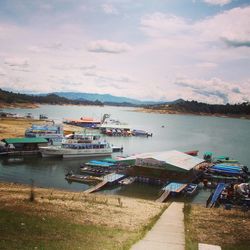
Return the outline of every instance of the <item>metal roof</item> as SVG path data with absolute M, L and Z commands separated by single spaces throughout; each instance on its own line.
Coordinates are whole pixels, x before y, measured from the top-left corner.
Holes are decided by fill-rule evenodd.
M 154 152 L 150 153 L 144 153 L 132 156 L 124 159 L 124 160 L 143 159 L 154 159 L 163 163 L 164 164 L 172 165 L 172 166 L 188 171 L 190 170 L 197 165 L 205 161 L 202 159 L 188 155 L 188 154 L 174 150 L 171 151 Z
M 24 138 L 6 138 L 1 141 L 3 141 L 7 143 L 8 144 L 23 143 L 47 143 L 48 141 L 46 139 L 42 138 L 28 138 L 22 137 Z

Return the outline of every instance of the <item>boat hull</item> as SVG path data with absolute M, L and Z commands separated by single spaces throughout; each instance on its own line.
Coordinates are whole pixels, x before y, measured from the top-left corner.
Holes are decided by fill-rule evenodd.
M 40 148 L 40 151 L 42 155 L 42 157 L 53 157 L 72 158 L 81 158 L 95 156 L 108 156 L 112 154 L 112 150 L 111 148 L 103 149 L 79 149 L 66 149 L 50 147 L 43 147 L 45 148 Z

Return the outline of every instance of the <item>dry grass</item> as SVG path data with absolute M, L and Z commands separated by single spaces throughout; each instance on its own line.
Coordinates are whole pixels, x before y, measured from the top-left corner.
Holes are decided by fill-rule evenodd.
M 0 139 L 14 137 L 24 137 L 24 133 L 27 128 L 31 127 L 32 124 L 46 124 L 46 122 L 44 121 L 34 119 L 18 118 L 0 118 Z
M 249 249 L 250 241 L 249 229 L 250 227 L 250 212 L 243 212 L 237 209 L 227 210 L 223 208 L 214 208 L 210 209 L 200 205 L 193 205 L 187 209 L 187 207 L 191 205 L 186 205 L 186 211 L 185 215 L 186 221 L 186 230 L 189 235 L 189 239 L 192 243 L 196 242 L 219 245 L 223 247 L 223 249 Z M 187 248 L 190 249 L 195 249 L 193 248 Z
M 35 188 L 35 202 L 28 202 L 30 191 L 30 187 L 23 185 L 0 183 L 0 208 L 17 211 L 21 211 L 26 214 L 33 213 L 39 216 L 46 216 L 57 217 L 68 219 L 75 223 L 81 224 L 102 225 L 111 228 L 118 228 L 132 231 L 139 230 L 161 211 L 165 205 L 158 203 L 143 200 L 121 197 L 90 194 L 87 195 L 79 192 L 71 192 L 55 190 L 51 189 Z

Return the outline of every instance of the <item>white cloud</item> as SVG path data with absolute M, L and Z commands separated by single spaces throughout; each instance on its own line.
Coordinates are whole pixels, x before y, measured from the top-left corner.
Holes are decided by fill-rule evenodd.
M 189 41 L 191 38 L 195 43 L 200 42 L 217 42 L 219 41 L 224 43 L 224 39 L 236 41 L 240 41 L 245 42 L 250 40 L 250 7 L 246 7 L 244 8 L 235 8 L 218 14 L 199 21 L 193 22 L 190 21 L 181 17 L 166 14 L 162 13 L 155 13 L 142 17 L 141 22 L 141 29 L 148 35 L 154 38 L 171 38 L 171 40 L 174 38 L 179 38 L 184 46 L 186 46 L 186 41 L 182 39 L 186 38 Z
M 212 5 L 218 5 L 222 6 L 228 4 L 232 2 L 232 0 L 202 0 L 206 3 Z
M 6 73 L 4 69 L 0 68 L 0 75 L 1 77 L 6 75 Z
M 104 13 L 109 14 L 118 15 L 119 13 L 117 9 L 111 4 L 110 3 L 106 3 L 102 5 L 102 10 L 103 8 Z
M 88 50 L 91 52 L 104 53 L 112 53 L 117 54 L 129 51 L 132 48 L 126 43 L 118 43 L 106 40 L 99 40 L 91 42 L 88 46 Z
M 79 70 L 84 71 L 92 69 L 95 69 L 96 67 L 96 65 L 94 64 L 84 64 L 86 65 L 80 64 L 76 64 L 64 63 L 66 64 L 57 65 L 52 68 L 54 68 L 58 70 Z
M 156 12 L 156 13 L 142 17 L 141 22 L 141 27 L 143 31 L 147 34 L 152 37 L 163 37 L 177 35 L 184 32 L 184 33 L 189 31 L 190 30 L 190 26 L 184 18 L 173 15 Z
M 28 59 L 27 58 L 15 57 L 11 57 L 9 58 L 5 58 L 4 60 L 4 64 L 5 64 L 11 67 L 28 67 L 29 65 Z
M 203 36 L 203 39 L 206 39 L 208 41 L 212 41 L 222 39 L 222 42 L 224 42 L 223 39 L 227 39 L 229 41 L 250 41 L 250 7 L 243 8 L 235 8 L 221 13 L 214 16 L 198 22 L 194 24 L 193 29 Z
M 85 72 L 84 75 L 88 77 L 93 77 L 100 82 L 106 82 L 111 83 L 113 82 L 118 83 L 116 82 L 125 83 L 131 83 L 136 81 L 129 76 L 127 75 L 122 75 L 117 73 L 117 72 L 108 71 L 93 69 Z
M 183 88 L 185 92 L 189 92 L 189 99 L 192 100 L 192 99 L 202 101 L 206 100 L 206 102 L 223 104 L 230 103 L 238 103 L 243 101 L 241 100 L 246 100 L 250 101 L 250 91 L 246 84 L 241 84 L 229 82 L 224 81 L 218 78 L 212 78 L 208 80 L 200 79 L 196 79 L 180 78 L 175 80 L 175 84 Z

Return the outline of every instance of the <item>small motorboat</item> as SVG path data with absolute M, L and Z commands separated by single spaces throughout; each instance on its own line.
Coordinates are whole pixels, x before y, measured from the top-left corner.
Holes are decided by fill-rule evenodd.
M 189 183 L 185 189 L 184 188 L 184 193 L 189 196 L 191 196 L 197 193 L 198 191 L 198 186 L 197 184 Z
M 72 182 L 88 183 L 96 183 L 102 181 L 102 179 L 98 177 L 94 176 L 92 176 L 80 175 L 71 173 L 67 173 L 65 176 L 65 179 L 69 182 L 71 183 Z
M 151 136 L 152 138 L 152 133 L 149 133 L 143 130 L 138 130 L 134 129 L 132 132 L 132 135 L 135 136 L 144 136 L 148 137 Z
M 193 156 L 197 156 L 199 151 L 200 150 L 194 150 L 185 152 L 183 153 Z
M 128 185 L 133 183 L 136 179 L 136 177 L 128 177 L 119 181 L 119 184 L 124 185 Z

